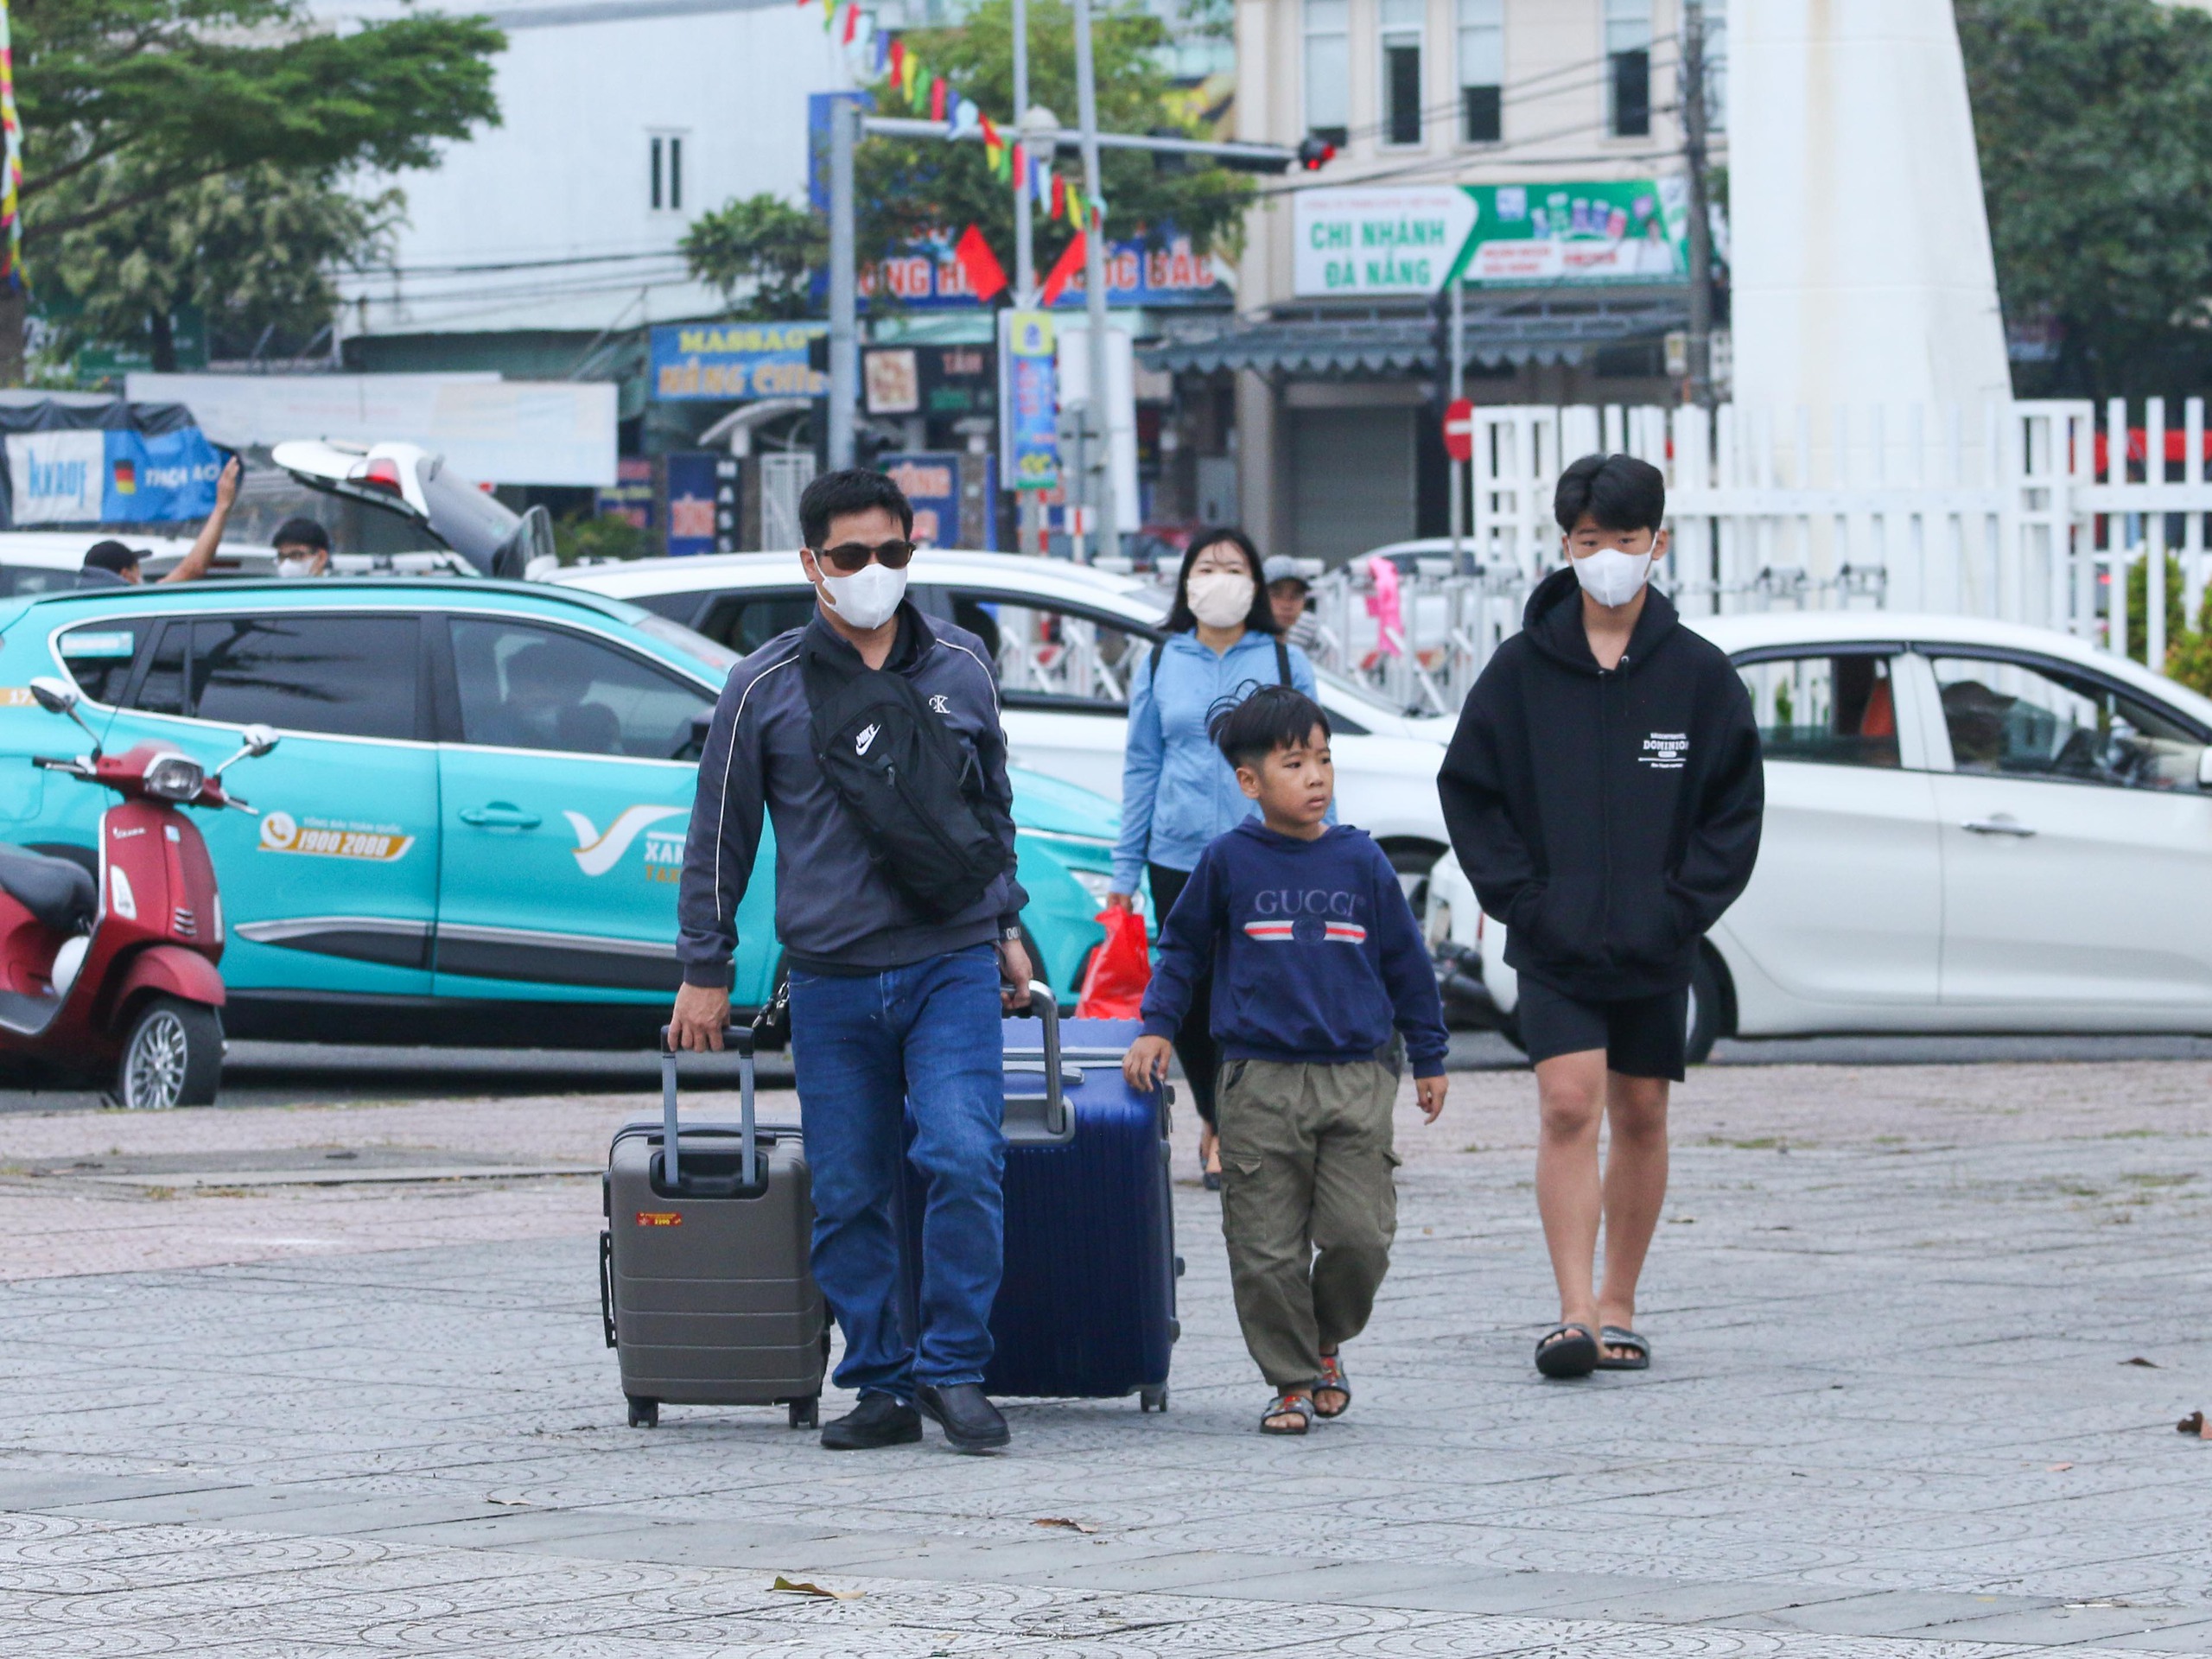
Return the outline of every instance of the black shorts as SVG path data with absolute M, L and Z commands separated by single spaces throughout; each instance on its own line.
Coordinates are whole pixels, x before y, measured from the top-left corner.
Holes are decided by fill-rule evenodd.
M 1628 1077 L 1684 1080 L 1688 988 L 1653 996 L 1620 1001 L 1590 1001 L 1574 997 L 1524 974 L 1520 978 L 1516 1018 L 1522 1044 L 1531 1065 L 1562 1055 L 1600 1049 L 1605 1051 L 1608 1070 Z

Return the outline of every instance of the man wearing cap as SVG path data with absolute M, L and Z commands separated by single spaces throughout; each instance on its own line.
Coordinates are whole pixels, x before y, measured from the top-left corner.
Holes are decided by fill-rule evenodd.
M 242 462 L 234 456 L 225 467 L 217 482 L 215 506 L 203 524 L 191 549 L 171 571 L 157 580 L 162 582 L 188 582 L 204 575 L 213 562 L 237 496 L 242 473 Z M 105 571 L 135 585 L 143 582 L 141 565 L 143 553 L 112 539 L 98 542 L 87 550 L 82 568 Z
M 1319 633 L 1319 620 L 1306 608 L 1310 586 L 1293 558 L 1279 554 L 1264 560 L 1263 575 L 1274 618 L 1281 636 L 1310 653 L 1317 649 Z

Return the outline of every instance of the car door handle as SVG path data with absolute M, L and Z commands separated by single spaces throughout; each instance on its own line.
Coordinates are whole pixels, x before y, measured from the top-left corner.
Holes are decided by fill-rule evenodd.
M 494 802 L 483 806 L 462 810 L 458 815 L 463 823 L 479 827 L 512 828 L 519 830 L 537 828 L 543 821 L 540 816 L 520 809 L 510 803 Z
M 2006 815 L 1999 815 L 1992 818 L 1965 821 L 1961 826 L 1967 832 L 1986 836 L 1998 836 L 2021 838 L 2033 837 L 2037 832 L 2034 829 L 2021 823 Z

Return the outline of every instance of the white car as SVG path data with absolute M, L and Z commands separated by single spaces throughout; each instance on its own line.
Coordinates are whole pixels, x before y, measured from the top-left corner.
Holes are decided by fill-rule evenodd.
M 997 656 L 1011 760 L 1016 765 L 1072 782 L 1116 801 L 1121 796 L 1128 678 L 1162 636 L 1166 591 L 1134 578 L 1058 561 L 1007 555 L 924 549 L 912 563 L 909 593 L 925 614 L 947 617 L 990 643 Z M 1339 817 L 1367 830 L 1387 851 L 1418 899 L 1418 880 L 1447 846 L 1434 780 L 1453 722 L 1441 718 L 1409 717 L 1381 703 L 1349 682 L 1322 673 L 1318 690 L 1332 726 Z M 814 599 L 794 552 L 651 559 L 563 570 L 551 579 L 645 607 L 746 654 L 810 615 Z
M 1693 989 L 1692 1049 L 1700 1058 L 1716 1035 L 1769 1036 L 1838 1033 L 2212 1032 L 2212 700 L 2056 632 L 1956 617 L 1853 611 L 1694 619 L 1692 625 L 1732 655 L 1751 695 L 1764 748 L 1767 806 L 1763 842 L 1753 880 L 1707 940 Z M 1484 918 L 1458 862 L 1447 856 L 1431 874 L 1427 924 L 1447 984 L 1510 1034 L 1517 992 L 1501 924 Z

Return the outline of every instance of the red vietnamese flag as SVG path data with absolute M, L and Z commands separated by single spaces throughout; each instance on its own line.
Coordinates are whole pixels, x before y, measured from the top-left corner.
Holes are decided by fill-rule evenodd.
M 987 302 L 1008 286 L 1005 272 L 978 227 L 972 224 L 963 232 L 953 251 L 978 299 Z
M 1054 304 L 1071 282 L 1084 268 L 1086 254 L 1086 238 L 1080 232 L 1069 244 L 1047 276 L 1039 295 L 1039 306 L 1048 308 Z
M 949 87 L 942 76 L 932 77 L 930 95 L 931 118 L 934 121 L 941 122 L 946 119 L 946 111 Z

